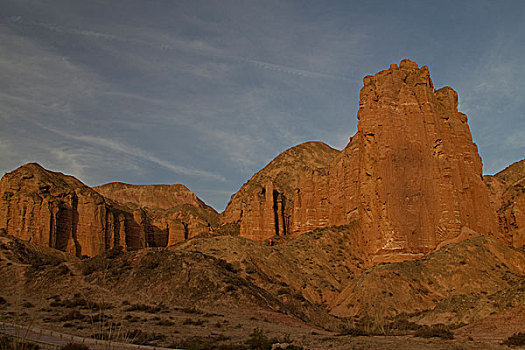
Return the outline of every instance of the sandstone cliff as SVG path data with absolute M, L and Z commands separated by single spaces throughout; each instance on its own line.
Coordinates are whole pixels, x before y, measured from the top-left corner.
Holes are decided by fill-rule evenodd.
M 305 232 L 320 227 L 326 226 L 322 212 L 327 210 L 324 200 L 327 199 L 320 193 L 326 193 L 327 189 L 320 179 L 326 178 L 328 164 L 340 152 L 321 142 L 307 142 L 289 149 L 278 156 L 263 169 L 257 173 L 233 195 L 221 217 L 221 223 L 240 222 L 240 236 L 258 240 L 264 240 L 270 237 Z
M 169 245 L 182 241 L 202 232 L 208 232 L 216 225 L 218 214 L 182 185 L 164 186 L 135 186 L 123 184 L 110 184 L 98 187 L 96 192 L 75 178 L 61 173 L 49 171 L 34 163 L 29 163 L 5 175 L 0 182 L 0 230 L 16 237 L 71 253 L 78 256 L 84 255 L 93 256 L 117 247 L 129 250 L 147 247 L 157 247 Z M 147 206 L 140 205 L 142 199 Z
M 201 208 L 209 209 L 213 211 L 213 209 L 207 205 L 185 186 L 181 184 L 167 185 L 135 185 L 118 182 L 114 182 L 98 186 L 92 188 L 105 197 L 120 203 L 157 209 L 169 209 L 186 204 Z
M 448 86 L 435 91 L 427 66 L 419 68 L 415 62 L 405 59 L 398 65 L 391 65 L 390 69 L 377 73 L 374 77 L 364 77 L 364 86 L 361 90 L 356 151 L 348 159 L 348 169 L 357 175 L 357 193 L 351 193 L 354 204 L 347 208 L 358 212 L 363 231 L 365 249 L 371 253 L 381 255 L 386 259 L 395 255 L 428 253 L 444 243 L 460 236 L 464 228 L 483 234 L 495 234 L 497 230 L 496 218 L 490 206 L 489 193 L 482 181 L 482 163 L 472 139 L 465 114 L 458 112 L 458 94 Z M 351 164 L 357 164 L 359 169 L 352 169 Z M 337 188 L 332 182 L 330 187 Z
M 285 152 L 257 174 L 233 196 L 223 216 L 223 222 L 240 221 L 241 235 L 260 240 L 287 233 L 300 234 L 315 228 L 358 222 L 363 232 L 354 239 L 365 255 L 376 257 L 376 261 L 399 260 L 421 256 L 447 243 L 470 237 L 474 231 L 484 234 L 497 234 L 496 216 L 490 205 L 489 192 L 482 180 L 482 163 L 472 139 L 465 114 L 458 112 L 458 94 L 449 87 L 435 90 L 427 67 L 420 67 L 406 58 L 399 65 L 365 78 L 360 97 L 358 130 L 342 152 L 331 151 L 329 159 L 317 159 L 322 153 L 308 154 L 307 158 L 315 158 L 319 167 L 300 172 L 278 159 L 287 156 L 294 148 Z M 275 174 L 294 174 L 288 182 L 286 191 L 281 190 L 282 185 Z M 312 148 L 304 148 L 301 152 L 312 152 Z M 284 220 L 284 230 L 279 227 Z M 258 188 L 258 192 L 248 188 Z
M 500 235 L 509 245 L 519 248 L 525 245 L 525 159 L 511 165 L 497 174 L 484 176 L 484 180 L 490 190 L 491 196 L 491 203 L 498 216 Z
M 149 237 L 148 246 L 166 246 L 191 238 L 200 233 L 213 231 L 218 222 L 218 214 L 214 209 L 207 205 L 185 186 L 180 184 L 170 185 L 134 185 L 117 182 L 94 187 L 96 191 L 105 197 L 126 206 L 135 211 L 139 209 L 145 211 L 147 236 Z
M 144 248 L 146 239 L 141 226 L 133 215 L 108 204 L 102 196 L 75 178 L 61 173 L 48 171 L 33 162 L 6 174 L 0 182 L 0 228 L 8 234 L 39 244 L 44 245 L 74 254 L 78 256 L 85 255 L 92 256 L 118 246 L 133 248 Z

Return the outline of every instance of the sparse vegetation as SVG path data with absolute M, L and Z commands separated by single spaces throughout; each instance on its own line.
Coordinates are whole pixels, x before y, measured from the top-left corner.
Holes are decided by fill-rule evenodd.
M 40 348 L 38 345 L 28 342 L 17 339 L 13 337 L 4 335 L 0 335 L 0 350 L 39 350 Z
M 167 337 L 164 335 L 159 333 L 140 331 L 142 330 L 135 329 L 128 333 L 127 336 L 131 341 L 134 344 L 142 345 L 146 345 L 154 341 L 161 341 L 165 339 Z
M 511 336 L 505 340 L 502 344 L 505 345 L 512 347 L 517 346 L 525 346 L 525 333 L 521 332 L 520 333 L 516 333 Z
M 419 337 L 428 338 L 437 337 L 445 339 L 454 339 L 454 334 L 450 331 L 449 327 L 442 324 L 437 324 L 430 326 L 423 326 L 416 331 L 414 335 L 415 337 Z
M 207 321 L 199 319 L 195 320 L 194 320 L 190 318 L 187 318 L 183 321 L 183 325 L 187 325 L 202 326 Z
M 85 315 L 80 312 L 81 311 L 75 310 L 73 310 L 68 313 L 69 314 L 64 315 L 57 320 L 62 322 L 64 321 L 79 320 L 83 320 L 88 318 L 89 317 Z
M 246 343 L 248 349 L 259 350 L 271 350 L 274 344 L 282 344 L 277 346 L 273 349 L 303 350 L 303 348 L 297 345 L 293 345 L 293 341 L 290 339 L 289 335 L 287 335 L 281 339 L 274 338 L 270 339 L 265 335 L 263 330 L 259 328 L 255 328 L 250 335 L 248 340 Z

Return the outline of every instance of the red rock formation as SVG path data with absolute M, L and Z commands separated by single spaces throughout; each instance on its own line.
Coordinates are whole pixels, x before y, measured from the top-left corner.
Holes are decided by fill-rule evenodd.
M 495 175 L 488 175 L 483 178 L 489 188 L 491 193 L 491 203 L 498 216 L 500 236 L 506 243 L 515 247 L 519 248 L 525 245 L 525 159 L 513 164 Z
M 131 203 L 132 205 L 158 209 L 169 209 L 186 204 L 196 207 L 209 209 L 215 211 L 207 205 L 185 186 L 181 184 L 167 185 L 135 185 L 118 182 L 114 182 L 98 186 L 92 188 L 105 197 L 120 203 L 125 204 Z
M 221 216 L 221 223 L 239 222 L 241 236 L 257 240 L 264 240 L 270 237 L 305 232 L 320 227 L 326 226 L 326 196 L 320 193 L 327 190 L 327 183 L 323 184 L 321 179 L 326 177 L 328 163 L 340 152 L 321 142 L 307 142 L 289 149 L 281 154 L 244 184 L 238 192 L 233 195 L 227 207 Z
M 427 67 L 419 68 L 415 62 L 406 59 L 398 66 L 394 65 L 372 77 L 365 77 L 360 99 L 360 108 L 358 114 L 357 151 L 350 160 L 359 164 L 357 194 L 357 208 L 365 239 L 366 250 L 373 254 L 387 255 L 401 253 L 415 254 L 431 252 L 442 242 L 459 236 L 463 227 L 485 234 L 496 233 L 497 229 L 495 216 L 490 207 L 489 194 L 482 181 L 482 164 L 469 130 L 466 116 L 458 111 L 457 92 L 447 87 L 435 91 Z
M 143 219 L 137 218 L 137 222 L 142 222 L 146 232 L 147 246 L 163 246 L 175 244 L 203 232 L 212 232 L 218 221 L 218 213 L 212 208 L 207 205 L 185 186 L 180 184 L 170 185 L 134 185 L 117 182 L 95 187 L 93 188 L 105 197 L 128 207 L 135 212 L 139 211 L 143 213 Z
M 415 62 L 405 59 L 398 65 L 392 65 L 389 69 L 364 78 L 364 86 L 361 91 L 358 130 L 346 148 L 341 153 L 331 152 L 331 158 L 318 162 L 321 166 L 304 171 L 290 168 L 290 164 L 276 161 L 281 157 L 286 157 L 290 150 L 286 151 L 257 174 L 232 197 L 223 217 L 223 222 L 240 220 L 241 235 L 260 240 L 282 232 L 278 225 L 281 219 L 276 213 L 280 211 L 279 203 L 285 203 L 284 218 L 288 232 L 300 234 L 317 227 L 346 224 L 357 220 L 364 232 L 355 240 L 364 253 L 378 256 L 380 260 L 394 260 L 417 256 L 430 252 L 443 243 L 460 237 L 463 228 L 485 234 L 495 234 L 497 230 L 496 217 L 490 206 L 489 193 L 482 180 L 482 164 L 469 130 L 466 116 L 458 111 L 457 92 L 447 87 L 435 91 L 427 67 L 419 68 Z M 281 191 L 275 175 L 281 172 L 294 173 L 286 191 Z M 312 152 L 311 148 L 304 148 L 303 152 Z M 246 191 L 250 187 L 260 191 Z M 279 197 L 284 192 L 285 201 Z
M 145 240 L 141 227 L 130 214 L 109 205 L 102 196 L 73 177 L 46 170 L 37 164 L 32 163 L 23 166 L 4 176 L 0 182 L 0 229 L 4 229 L 9 234 L 39 244 L 65 251 L 79 256 L 84 255 L 92 256 L 118 246 L 133 248 L 143 248 Z
M 170 245 L 182 241 L 202 232 L 210 232 L 216 225 L 219 215 L 211 208 L 206 205 L 183 185 L 137 186 L 118 183 L 101 186 L 95 191 L 72 176 L 46 170 L 39 165 L 32 163 L 23 166 L 4 176 L 0 182 L 0 226 L 6 233 L 22 239 L 68 252 L 79 256 L 83 255 L 94 256 L 112 248 L 135 249 Z M 120 204 L 117 200 L 121 200 L 127 204 Z M 147 206 L 141 206 L 142 199 Z M 110 198 L 105 198 L 101 193 Z

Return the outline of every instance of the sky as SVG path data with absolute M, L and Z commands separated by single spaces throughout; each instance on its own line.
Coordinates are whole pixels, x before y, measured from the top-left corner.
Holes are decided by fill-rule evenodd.
M 364 1 L 193 0 L 187 1 L 149 0 L 0 0 L 0 175 L 31 161 L 50 169 L 73 175 L 90 186 L 116 181 L 138 184 L 182 183 L 220 212 L 231 197 L 248 179 L 281 152 L 303 141 L 319 140 L 341 150 L 356 131 L 358 102 L 363 76 L 374 74 L 407 57 L 429 67 L 436 88 L 450 86 L 459 92 L 460 110 L 468 116 L 471 132 L 484 162 L 484 173 L 492 174 L 525 157 L 525 1 L 446 1 Z

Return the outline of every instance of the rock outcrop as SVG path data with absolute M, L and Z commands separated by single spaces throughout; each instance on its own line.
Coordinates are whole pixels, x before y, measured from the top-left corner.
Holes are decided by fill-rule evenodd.
M 22 239 L 68 252 L 79 256 L 84 255 L 93 256 L 118 246 L 133 248 L 145 247 L 144 231 L 133 215 L 108 204 L 102 196 L 75 178 L 61 173 L 48 171 L 33 162 L 6 174 L 0 182 L 0 226 L 6 233 Z
M 92 188 L 105 197 L 123 204 L 130 204 L 134 206 L 146 207 L 154 209 L 171 209 L 177 206 L 181 206 L 187 204 L 195 207 L 207 209 L 215 211 L 207 205 L 185 186 L 181 184 L 165 185 L 136 185 L 119 182 L 114 182 L 98 186 Z
M 193 237 L 198 234 L 212 232 L 218 223 L 218 214 L 214 209 L 207 205 L 185 186 L 180 184 L 170 185 L 134 185 L 117 182 L 94 187 L 96 191 L 105 197 L 126 206 L 133 212 L 141 211 L 145 213 L 145 227 L 149 241 L 147 246 L 162 246 L 171 245 Z
M 525 244 L 525 159 L 511 165 L 495 175 L 488 175 L 483 178 L 490 191 L 491 195 L 491 203 L 498 216 L 499 228 L 501 238 L 508 244 L 521 249 Z
M 365 78 L 360 97 L 358 130 L 342 152 L 331 151 L 329 159 L 316 160 L 320 167 L 298 172 L 290 169 L 290 164 L 278 162 L 279 157 L 286 157 L 294 148 L 285 152 L 257 174 L 234 195 L 225 211 L 223 222 L 239 220 L 243 236 L 260 240 L 276 234 L 301 234 L 314 228 L 358 222 L 363 231 L 354 239 L 365 255 L 377 257 L 379 261 L 404 259 L 423 255 L 450 241 L 457 241 L 458 237 L 471 237 L 466 232 L 474 231 L 483 234 L 497 234 L 496 216 L 490 205 L 489 193 L 482 179 L 482 163 L 472 139 L 465 114 L 458 112 L 458 94 L 448 86 L 435 91 L 427 66 L 419 68 L 415 62 L 405 59 L 399 65 Z M 288 181 L 287 192 L 280 191 L 281 185 L 274 176 L 268 175 L 271 168 L 271 174 L 294 172 L 293 181 Z M 281 231 L 275 218 L 283 206 L 286 231 Z M 259 193 L 247 190 L 250 186 L 259 188 Z M 304 148 L 302 152 L 312 152 L 311 148 Z M 304 155 L 308 158 L 320 156 Z
M 360 96 L 358 131 L 354 137 L 356 145 L 348 150 L 352 152 L 341 164 L 333 165 L 337 169 L 345 169 L 356 184 L 350 187 L 347 197 L 352 199 L 347 203 L 346 213 L 357 212 L 363 232 L 365 250 L 388 259 L 388 255 L 421 254 L 430 252 L 447 241 L 459 236 L 464 228 L 483 234 L 495 234 L 497 230 L 496 219 L 490 205 L 489 194 L 482 180 L 482 162 L 470 133 L 466 116 L 458 111 L 458 95 L 448 86 L 435 91 L 427 66 L 419 68 L 415 62 L 405 59 L 398 65 L 391 65 L 390 69 L 378 73 L 372 77 L 365 77 Z M 330 184 L 331 188 L 339 188 L 334 179 Z
M 321 180 L 326 178 L 329 163 L 340 152 L 321 142 L 307 142 L 291 148 L 282 153 L 244 184 L 238 192 L 232 196 L 225 210 L 221 216 L 221 223 L 240 222 L 240 236 L 261 241 L 273 236 L 280 236 L 306 232 L 316 228 L 326 226 L 326 213 L 327 208 L 324 203 L 328 183 Z
M 6 233 L 22 239 L 68 252 L 77 256 L 92 256 L 100 254 L 107 250 L 119 247 L 126 250 L 170 245 L 182 241 L 202 232 L 210 232 L 217 222 L 218 214 L 182 185 L 164 186 L 135 186 L 123 184 L 110 184 L 98 187 L 96 191 L 71 176 L 49 171 L 34 163 L 30 163 L 6 174 L 0 182 L 0 229 Z M 142 199 L 147 206 L 140 205 Z

